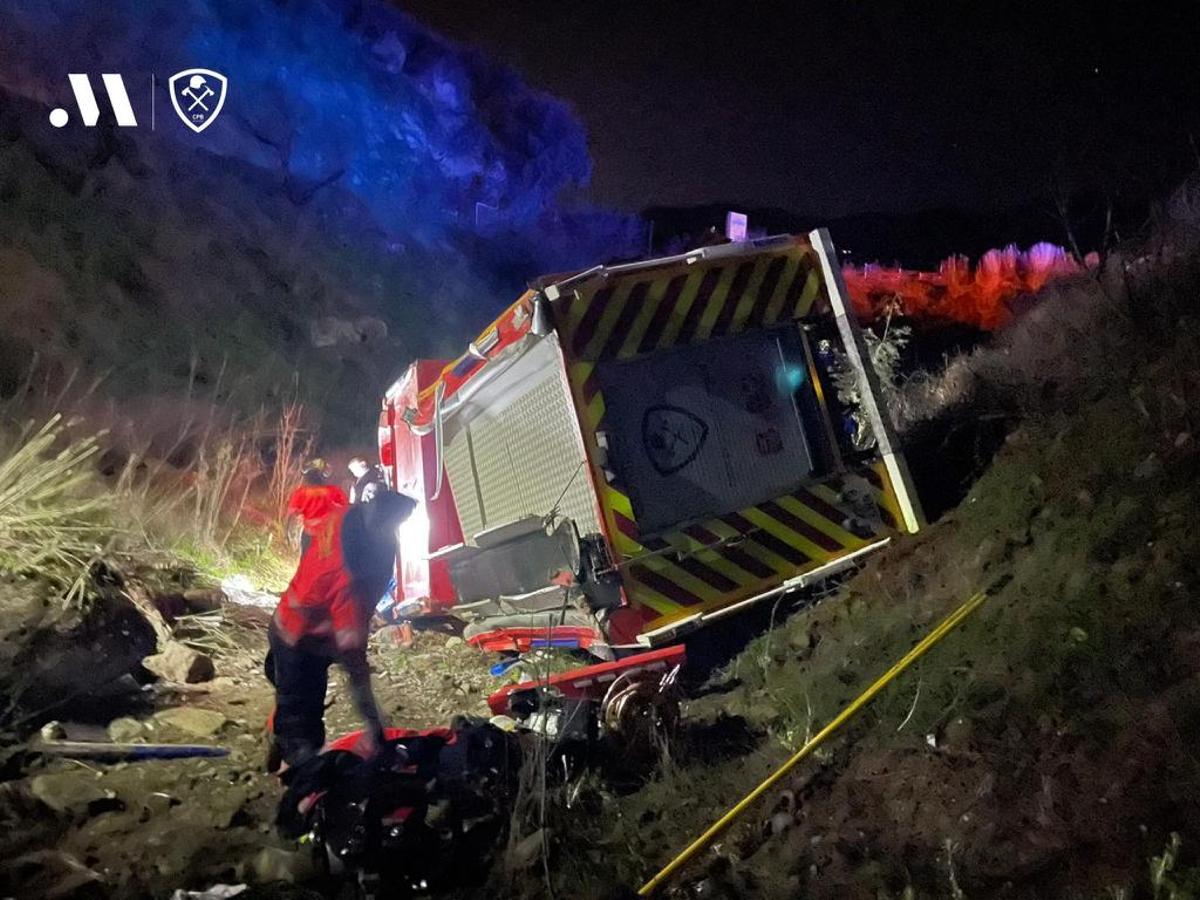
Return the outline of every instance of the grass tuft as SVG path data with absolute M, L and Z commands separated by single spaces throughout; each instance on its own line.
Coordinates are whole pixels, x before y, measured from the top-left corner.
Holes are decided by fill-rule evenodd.
M 56 414 L 40 426 L 29 423 L 0 445 L 0 569 L 10 571 L 40 571 L 65 588 L 64 604 L 76 599 L 82 590 L 90 564 L 102 554 L 112 510 L 112 497 L 94 490 L 93 475 L 85 464 L 100 450 L 96 436 L 71 440 L 61 416 Z

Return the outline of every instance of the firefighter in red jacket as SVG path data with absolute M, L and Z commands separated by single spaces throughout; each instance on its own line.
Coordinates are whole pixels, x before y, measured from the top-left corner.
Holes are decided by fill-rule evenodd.
M 319 523 L 296 573 L 278 603 L 270 628 L 266 675 L 276 689 L 276 705 L 272 725 L 274 740 L 272 755 L 295 767 L 315 755 L 325 743 L 323 715 L 329 666 L 337 661 L 348 673 L 351 696 L 365 724 L 365 738 L 377 746 L 384 736 L 382 720 L 371 687 L 366 648 L 370 618 L 394 571 L 398 528 L 416 506 L 412 499 L 390 491 L 380 492 L 369 502 L 333 511 Z
M 301 554 L 306 550 L 314 532 L 318 529 L 323 519 L 332 513 L 349 505 L 345 492 L 338 486 L 328 482 L 328 467 L 324 460 L 315 459 L 303 471 L 301 485 L 294 490 L 289 498 L 286 513 L 289 518 L 293 516 L 299 517 L 302 529 L 301 540 Z

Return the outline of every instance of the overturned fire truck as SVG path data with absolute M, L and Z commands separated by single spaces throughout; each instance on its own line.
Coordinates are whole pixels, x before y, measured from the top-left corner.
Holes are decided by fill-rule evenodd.
M 467 619 L 466 640 L 483 649 L 520 653 L 542 645 L 590 650 L 609 667 L 638 667 L 638 656 L 739 609 L 830 576 L 922 522 L 919 504 L 892 432 L 858 326 L 848 312 L 844 283 L 828 233 L 721 244 L 666 258 L 596 268 L 544 280 L 517 300 L 454 361 L 417 361 L 386 394 L 379 426 L 380 458 L 397 488 L 419 499 L 419 509 L 402 528 L 396 600 L 423 613 L 448 613 Z M 855 373 L 860 416 L 874 431 L 871 450 L 855 449 L 832 377 L 839 366 Z

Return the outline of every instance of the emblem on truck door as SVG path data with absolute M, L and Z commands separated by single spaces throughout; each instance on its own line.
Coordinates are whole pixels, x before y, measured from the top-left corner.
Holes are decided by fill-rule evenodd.
M 642 437 L 643 449 L 655 470 L 664 476 L 680 471 L 695 459 L 705 443 L 709 429 L 706 423 L 688 410 L 668 405 L 656 405 L 646 408 L 642 420 Z

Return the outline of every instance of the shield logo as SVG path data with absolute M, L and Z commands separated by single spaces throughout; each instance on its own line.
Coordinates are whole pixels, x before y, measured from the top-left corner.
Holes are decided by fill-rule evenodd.
M 223 107 L 227 92 L 227 80 L 225 76 L 212 70 L 200 68 L 182 70 L 169 78 L 169 88 L 172 104 L 181 121 L 194 132 L 199 133 L 206 129 L 217 118 Z
M 678 472 L 694 460 L 704 445 L 709 431 L 707 424 L 692 412 L 678 407 L 666 405 L 657 405 L 646 408 L 642 421 L 642 438 L 643 448 L 651 464 L 660 475 L 667 476 Z

